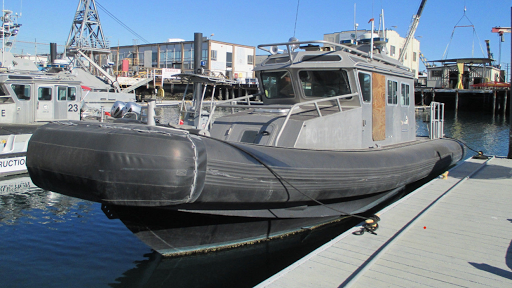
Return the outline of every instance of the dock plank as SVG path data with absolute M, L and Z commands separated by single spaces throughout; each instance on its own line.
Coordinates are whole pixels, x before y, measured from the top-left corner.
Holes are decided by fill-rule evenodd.
M 512 160 L 495 158 L 488 161 L 470 159 L 450 170 L 448 179 L 437 178 L 381 211 L 381 222 L 377 235 L 365 234 L 361 236 L 352 235 L 359 227 L 351 229 L 309 254 L 281 272 L 261 283 L 258 287 L 461 287 L 512 287 L 512 210 L 510 206 L 512 202 Z

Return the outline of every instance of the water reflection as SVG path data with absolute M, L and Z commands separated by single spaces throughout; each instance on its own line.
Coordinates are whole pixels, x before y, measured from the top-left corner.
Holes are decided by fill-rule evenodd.
M 0 182 L 0 225 L 9 225 L 24 224 L 34 224 L 32 223 L 46 224 L 50 221 L 57 222 L 63 222 L 72 209 L 79 211 L 73 215 L 76 217 L 81 217 L 89 212 L 91 208 L 92 202 L 84 202 L 78 199 L 64 196 L 56 193 L 42 190 L 33 184 L 28 174 L 2 178 Z M 43 216 L 39 217 L 32 214 L 35 210 Z
M 510 127 L 508 118 L 503 115 L 493 115 L 489 113 L 476 113 L 473 111 L 459 111 L 456 113 L 453 111 L 447 111 L 445 114 L 445 132 L 446 136 L 464 141 L 471 148 L 478 151 L 482 151 L 487 155 L 507 156 L 508 152 L 508 147 Z M 473 153 L 468 153 L 467 158 L 475 154 Z
M 444 132 L 447 137 L 462 140 L 471 148 L 467 151 L 466 158 L 472 157 L 476 153 L 470 150 L 483 151 L 485 155 L 507 156 L 508 152 L 509 135 L 510 129 L 509 120 L 503 115 L 492 115 L 492 113 L 477 113 L 473 111 L 445 111 L 445 128 Z M 416 123 L 417 135 L 422 136 L 429 136 L 428 121 L 428 114 L 425 112 L 418 112 L 416 115 Z
M 16 177 L 0 178 L 0 237 L 2 244 L 0 251 L 0 287 L 106 287 L 125 271 L 133 267 L 134 263 L 150 250 L 128 231 L 120 221 L 109 221 L 101 210 L 99 204 L 65 196 L 40 189 L 34 186 L 27 174 Z

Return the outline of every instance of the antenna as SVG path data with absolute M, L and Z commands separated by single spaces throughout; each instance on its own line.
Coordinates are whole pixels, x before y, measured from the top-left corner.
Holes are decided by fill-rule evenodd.
M 295 37 L 296 33 L 296 28 L 298 16 L 299 8 L 300 0 L 298 0 L 296 14 L 295 24 L 294 28 L 294 32 L 293 37 Z

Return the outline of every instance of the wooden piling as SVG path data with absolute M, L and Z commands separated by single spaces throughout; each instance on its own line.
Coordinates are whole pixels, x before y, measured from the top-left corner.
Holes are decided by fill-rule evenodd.
M 455 111 L 458 111 L 459 99 L 459 90 L 456 90 L 455 97 Z

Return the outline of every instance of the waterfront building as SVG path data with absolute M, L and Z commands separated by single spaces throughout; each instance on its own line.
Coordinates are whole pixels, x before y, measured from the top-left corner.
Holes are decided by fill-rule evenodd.
M 140 45 L 136 44 L 128 46 L 111 47 L 112 57 L 112 61 L 114 64 L 114 72 L 121 76 L 133 76 L 138 74 L 143 71 L 152 70 L 156 70 L 164 68 L 171 69 L 176 73 L 191 73 L 195 71 L 194 66 L 194 41 L 186 41 L 183 39 L 169 39 L 166 42 Z M 205 74 L 244 82 L 248 79 L 254 79 L 254 74 L 253 70 L 255 63 L 255 47 L 230 43 L 204 38 L 202 46 L 202 69 Z
M 476 85 L 491 82 L 505 82 L 504 79 L 505 71 L 500 69 L 492 64 L 493 59 L 487 58 L 459 58 L 455 59 L 448 59 L 431 61 L 431 62 L 441 64 L 427 67 L 428 79 L 426 85 L 428 88 L 457 89 L 470 89 L 478 86 Z

